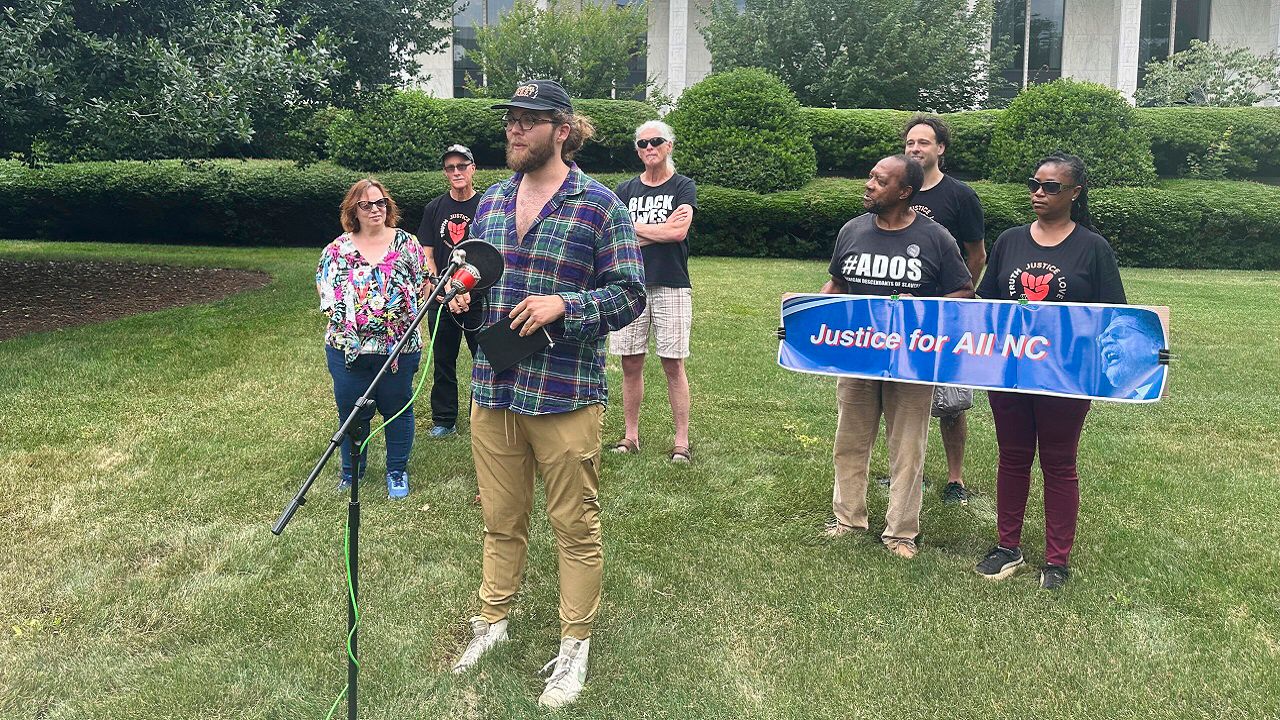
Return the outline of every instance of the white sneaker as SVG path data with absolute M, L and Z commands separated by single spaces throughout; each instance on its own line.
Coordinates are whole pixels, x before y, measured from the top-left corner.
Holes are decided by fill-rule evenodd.
M 504 619 L 496 623 L 490 624 L 480 616 L 474 616 L 469 619 L 473 637 L 460 658 L 451 669 L 455 673 L 463 673 L 475 665 L 484 654 L 498 643 L 508 639 L 507 627 L 508 620 Z
M 590 639 L 580 640 L 570 637 L 562 638 L 558 655 L 545 665 L 541 672 L 554 668 L 539 699 L 539 705 L 552 709 L 562 708 L 575 701 L 581 691 L 586 678 Z

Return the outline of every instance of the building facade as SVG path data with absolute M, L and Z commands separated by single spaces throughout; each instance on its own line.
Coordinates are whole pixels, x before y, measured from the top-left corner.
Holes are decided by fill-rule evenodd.
M 1012 94 L 1029 84 L 1067 77 L 1106 84 L 1131 97 L 1142 82 L 1145 64 L 1187 48 L 1194 38 L 1233 47 L 1245 47 L 1260 55 L 1280 50 L 1280 0 L 996 0 L 990 41 L 998 51 L 1005 87 L 996 92 Z M 673 98 L 711 72 L 711 59 L 699 29 L 706 24 L 710 0 L 646 0 L 649 20 L 648 53 L 638 71 L 657 80 Z M 475 82 L 478 73 L 466 54 L 474 46 L 477 27 L 496 22 L 499 15 L 514 4 L 514 0 L 474 0 L 454 18 L 453 42 L 444 52 L 421 57 L 424 75 L 430 76 L 420 84 L 434 96 L 451 97 L 464 95 L 468 72 Z M 634 0 L 617 0 L 621 5 Z

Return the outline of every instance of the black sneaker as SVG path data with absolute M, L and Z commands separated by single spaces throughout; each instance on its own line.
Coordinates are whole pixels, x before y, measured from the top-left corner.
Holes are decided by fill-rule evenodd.
M 976 566 L 975 571 L 989 580 L 996 581 L 1004 579 L 1016 572 L 1017 568 L 1025 564 L 1023 554 L 1020 548 L 1006 548 L 997 544 Z
M 969 498 L 969 494 L 965 486 L 958 482 L 949 482 L 944 488 L 942 495 L 943 503 L 949 505 L 959 505 L 963 506 L 967 505 Z
M 1042 570 L 1040 576 L 1040 581 L 1041 589 L 1053 591 L 1062 589 L 1067 583 L 1070 573 L 1069 569 L 1065 566 L 1055 565 L 1046 565 Z

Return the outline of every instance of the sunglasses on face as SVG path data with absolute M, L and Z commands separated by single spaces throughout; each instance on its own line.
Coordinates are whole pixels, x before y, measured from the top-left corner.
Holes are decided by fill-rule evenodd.
M 462 171 L 469 167 L 471 163 L 460 163 L 456 164 L 451 164 L 443 166 L 443 170 L 450 173 Z
M 522 131 L 532 131 L 538 124 L 545 123 L 555 123 L 554 119 L 528 115 L 517 117 L 509 115 L 503 115 L 502 121 L 506 129 L 510 130 L 514 126 L 518 124 Z
M 385 210 L 388 206 L 388 199 L 384 197 L 373 201 L 363 200 L 357 202 L 356 204 L 359 209 L 368 213 L 375 206 L 381 210 Z
M 655 148 L 659 147 L 669 141 L 665 138 L 661 137 L 655 137 L 650 139 L 640 139 L 635 142 L 637 148 L 643 149 L 651 146 Z
M 1039 181 L 1034 178 L 1027 178 L 1027 186 L 1030 192 L 1034 193 L 1038 190 L 1042 189 L 1048 195 L 1057 195 L 1064 189 L 1077 187 L 1077 185 L 1065 185 L 1057 181 Z

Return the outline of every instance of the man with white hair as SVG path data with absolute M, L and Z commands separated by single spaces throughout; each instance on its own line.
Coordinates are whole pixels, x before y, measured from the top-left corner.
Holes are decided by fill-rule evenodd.
M 640 125 L 635 134 L 636 152 L 645 168 L 639 176 L 620 184 L 615 193 L 630 211 L 643 257 L 648 302 L 641 316 L 623 329 L 610 333 L 610 353 L 621 356 L 623 375 L 624 434 L 611 448 L 618 453 L 634 453 L 640 451 L 639 418 L 644 389 L 643 368 L 651 332 L 667 381 L 667 393 L 674 420 L 674 441 L 668 457 L 673 462 L 691 461 L 689 434 L 689 387 L 685 369 L 692 316 L 690 277 L 688 271 L 688 237 L 697 201 L 695 181 L 676 172 L 671 156 L 675 140 L 671 127 L 660 121 L 650 121 Z

